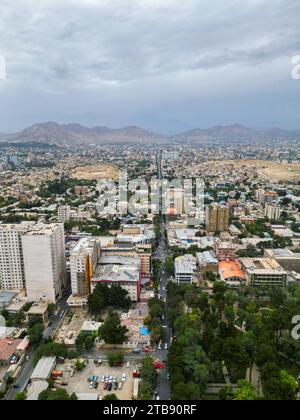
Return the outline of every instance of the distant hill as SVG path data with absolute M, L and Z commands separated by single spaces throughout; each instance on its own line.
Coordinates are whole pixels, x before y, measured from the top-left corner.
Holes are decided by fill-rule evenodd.
M 98 145 L 116 143 L 126 143 L 130 144 L 143 143 L 151 144 L 156 143 L 160 144 L 168 141 L 166 137 L 135 126 L 126 127 L 118 129 L 112 129 L 105 127 L 98 127 L 90 128 L 84 127 L 78 124 L 73 124 L 61 125 L 54 122 L 48 122 L 34 125 L 25 129 L 18 133 L 6 134 L 0 136 L 0 141 L 7 141 L 17 143 L 37 142 L 41 143 L 54 144 L 62 146 L 72 146 L 88 144 L 94 144 Z
M 203 145 L 212 144 L 232 144 L 243 143 L 247 144 L 265 142 L 279 142 L 300 140 L 300 130 L 285 130 L 278 128 L 274 128 L 267 130 L 256 130 L 248 128 L 238 124 L 226 126 L 217 126 L 206 129 L 195 129 L 171 136 L 162 135 L 136 126 L 130 126 L 117 129 L 112 129 L 104 126 L 89 128 L 85 127 L 79 124 L 67 124 L 63 125 L 53 122 L 48 122 L 34 125 L 16 133 L 6 134 L 0 134 L 0 142 L 27 143 L 39 143 L 52 144 L 62 146 L 74 146 L 92 144 L 98 145 L 107 144 L 147 144 L 186 143 Z

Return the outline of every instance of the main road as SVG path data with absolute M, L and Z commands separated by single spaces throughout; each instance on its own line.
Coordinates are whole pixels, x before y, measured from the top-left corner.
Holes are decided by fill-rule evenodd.
M 25 390 L 30 379 L 32 373 L 34 369 L 34 360 L 35 352 L 36 348 L 31 348 L 28 353 L 25 361 L 22 367 L 22 369 L 15 383 L 18 388 L 12 387 L 7 394 L 6 399 L 9 400 L 14 400 L 17 393 Z M 46 339 L 53 337 L 59 326 L 61 322 L 67 307 L 66 300 L 67 302 L 67 298 L 63 298 L 59 306 L 60 307 L 59 311 L 52 317 L 49 324 L 44 331 L 43 338 Z
M 166 242 L 166 232 L 165 215 L 163 214 L 162 195 L 162 188 L 160 187 L 159 207 L 160 221 L 160 233 L 159 244 L 154 256 L 154 257 L 162 262 L 162 266 L 160 276 L 159 294 L 160 298 L 165 304 L 165 313 L 161 323 L 165 333 L 163 349 L 157 351 L 154 356 L 167 363 L 168 355 L 168 349 L 171 341 L 172 333 L 172 329 L 170 326 L 167 316 L 168 309 L 167 306 L 167 288 L 170 277 L 165 271 L 164 264 L 166 257 L 170 256 Z M 160 400 L 170 400 L 170 388 L 168 371 L 166 368 L 159 371 L 157 395 L 159 396 Z M 160 150 L 157 155 L 157 172 L 159 181 L 163 180 L 161 158 L 162 154 Z

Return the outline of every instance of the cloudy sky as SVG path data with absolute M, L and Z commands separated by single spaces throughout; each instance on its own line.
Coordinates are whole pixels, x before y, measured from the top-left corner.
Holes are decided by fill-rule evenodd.
M 6 60 L 6 80 L 0 80 L 0 132 L 18 130 L 33 123 L 51 120 L 64 123 L 75 122 L 92 126 L 101 125 L 116 127 L 127 125 L 140 125 L 160 132 L 176 132 L 191 128 L 223 124 L 241 123 L 255 128 L 277 126 L 285 128 L 300 128 L 300 82 L 291 77 L 292 57 L 300 54 L 300 0 L 41 0 L 0 0 L 0 53 Z

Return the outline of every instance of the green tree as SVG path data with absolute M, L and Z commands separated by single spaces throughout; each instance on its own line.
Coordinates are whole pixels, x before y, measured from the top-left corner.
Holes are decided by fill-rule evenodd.
M 249 401 L 257 400 L 258 398 L 257 394 L 254 387 L 251 384 L 251 383 L 246 380 L 240 380 L 238 383 L 238 388 L 235 394 L 236 401 L 237 400 L 241 400 L 239 401 L 246 400 L 251 400 Z
M 107 343 L 112 344 L 122 344 L 127 341 L 127 337 L 128 329 L 124 326 L 121 325 L 120 317 L 116 312 L 110 311 L 103 324 L 99 330 L 100 337 Z

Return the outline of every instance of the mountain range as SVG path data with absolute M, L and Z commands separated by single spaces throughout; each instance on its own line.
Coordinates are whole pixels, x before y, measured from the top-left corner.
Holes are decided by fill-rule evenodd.
M 0 134 L 0 142 L 23 143 L 36 142 L 40 143 L 53 144 L 60 146 L 68 146 L 114 144 L 151 144 L 186 143 L 203 145 L 216 144 L 223 144 L 271 142 L 296 141 L 300 140 L 300 130 L 285 130 L 278 128 L 274 128 L 266 130 L 256 130 L 248 128 L 238 124 L 226 126 L 217 126 L 206 129 L 195 129 L 174 135 L 170 136 L 155 133 L 151 131 L 135 126 L 131 126 L 115 129 L 100 126 L 91 128 L 85 127 L 79 124 L 66 124 L 62 125 L 54 122 L 46 122 L 33 125 L 19 132 L 6 134 Z

